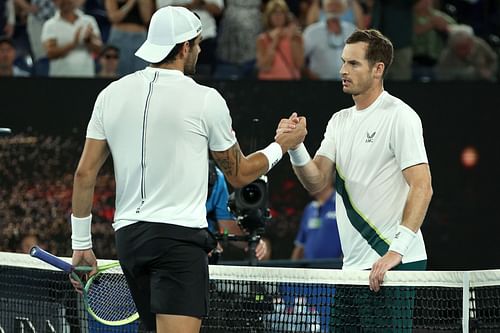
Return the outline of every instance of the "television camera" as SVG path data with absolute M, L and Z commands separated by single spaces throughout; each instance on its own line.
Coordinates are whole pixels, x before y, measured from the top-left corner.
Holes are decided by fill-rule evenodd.
M 228 205 L 230 210 L 235 217 L 239 225 L 247 233 L 244 235 L 232 235 L 226 234 L 218 235 L 218 239 L 225 241 L 244 241 L 248 242 L 249 248 L 249 261 L 251 265 L 256 265 L 257 261 L 255 254 L 255 250 L 265 229 L 266 224 L 271 218 L 270 211 L 268 207 L 268 187 L 267 176 L 264 175 L 251 183 L 241 188 L 237 189 L 230 195 Z

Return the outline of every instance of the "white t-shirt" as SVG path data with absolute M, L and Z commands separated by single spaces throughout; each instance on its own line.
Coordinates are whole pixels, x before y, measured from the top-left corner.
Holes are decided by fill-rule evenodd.
M 113 159 L 116 183 L 116 209 L 113 226 L 115 230 L 139 221 L 162 222 L 189 227 L 202 228 L 207 227 L 205 202 L 207 197 L 208 181 L 208 149 L 215 151 L 225 151 L 236 143 L 229 111 L 224 99 L 216 90 L 200 85 L 179 71 L 147 67 L 112 83 L 99 94 L 87 130 L 87 138 L 107 140 Z
M 215 38 L 217 35 L 217 27 L 215 19 L 211 13 L 206 10 L 200 9 L 193 10 L 199 17 L 202 24 L 202 38 L 204 39 Z M 192 0 L 156 0 L 156 7 L 159 8 L 167 6 L 183 6 L 189 4 L 193 2 Z M 205 3 L 213 4 L 217 6 L 222 10 L 224 7 L 224 0 L 204 0 Z
M 327 157 L 336 164 L 337 219 L 344 259 L 343 268 L 348 269 L 370 269 L 373 263 L 386 253 L 401 221 L 409 187 L 402 173 L 408 167 L 423 163 L 428 163 L 423 138 L 423 131 L 420 119 L 413 109 L 399 99 L 384 91 L 367 109 L 359 110 L 354 106 L 334 114 L 328 124 L 325 135 L 317 154 Z M 425 245 L 420 230 L 403 259 L 403 263 L 412 262 L 426 259 Z
M 81 27 L 81 37 L 83 41 L 85 29 L 90 25 L 94 33 L 100 37 L 100 31 L 96 21 L 92 16 L 85 14 L 79 10 L 76 10 L 77 20 L 73 23 L 67 21 L 61 18 L 59 11 L 51 18 L 45 22 L 42 29 L 41 40 L 44 43 L 51 39 L 55 39 L 59 47 L 69 44 L 73 41 L 76 31 Z M 54 77 L 95 77 L 95 65 L 91 54 L 82 42 L 78 47 L 72 50 L 63 57 L 50 60 L 49 69 L 49 76 Z

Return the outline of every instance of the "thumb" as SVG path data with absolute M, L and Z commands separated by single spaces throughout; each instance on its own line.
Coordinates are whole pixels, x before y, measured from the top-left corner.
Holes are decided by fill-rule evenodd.
M 294 112 L 290 115 L 289 120 L 291 120 L 297 117 L 297 113 L 295 112 Z
M 306 117 L 302 116 L 300 117 L 298 117 L 298 122 L 301 123 L 305 126 L 307 125 L 307 122 Z

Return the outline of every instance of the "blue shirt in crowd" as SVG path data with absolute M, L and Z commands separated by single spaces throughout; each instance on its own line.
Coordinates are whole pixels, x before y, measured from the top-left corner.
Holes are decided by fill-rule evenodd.
M 340 241 L 336 217 L 335 202 L 335 190 L 332 194 L 321 207 L 317 201 L 313 201 L 306 206 L 304 210 L 299 231 L 294 244 L 304 247 L 304 259 L 313 259 L 338 258 L 342 256 L 342 251 Z

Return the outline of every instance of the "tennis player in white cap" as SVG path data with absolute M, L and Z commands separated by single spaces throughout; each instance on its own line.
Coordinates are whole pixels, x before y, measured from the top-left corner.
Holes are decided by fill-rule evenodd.
M 135 54 L 152 65 L 112 83 L 98 95 L 88 127 L 85 145 L 74 179 L 72 218 L 73 265 L 96 265 L 91 239 L 92 199 L 98 172 L 111 152 L 116 180 L 116 210 L 113 226 L 115 230 L 118 256 L 138 310 L 142 324 L 147 329 L 162 333 L 178 332 L 189 333 L 199 331 L 202 319 L 208 312 L 208 276 L 207 253 L 217 244 L 207 230 L 205 203 L 207 195 L 208 150 L 234 188 L 244 186 L 270 170 L 288 149 L 301 143 L 306 135 L 305 120 L 297 124 L 297 130 L 249 156 L 242 154 L 233 131 L 231 118 L 225 101 L 215 89 L 200 85 L 186 75 L 194 73 L 199 52 L 202 26 L 196 15 L 183 7 L 163 7 L 153 15 L 146 40 Z

